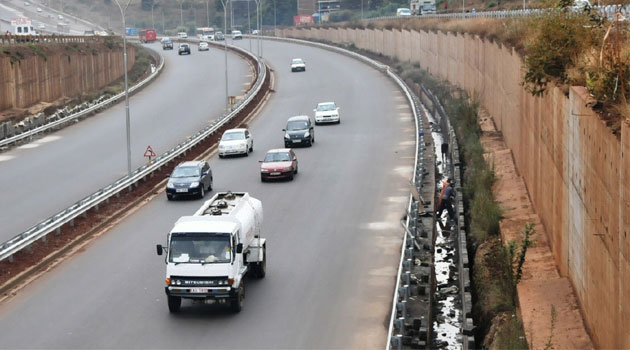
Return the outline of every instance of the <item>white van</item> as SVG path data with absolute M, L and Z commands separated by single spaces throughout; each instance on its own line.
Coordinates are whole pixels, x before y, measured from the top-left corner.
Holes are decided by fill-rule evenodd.
M 179 38 L 187 38 L 188 36 L 186 32 L 178 32 L 177 34 Z
M 396 12 L 396 16 L 402 17 L 407 16 L 411 16 L 412 14 L 410 9 L 408 8 L 398 8 Z

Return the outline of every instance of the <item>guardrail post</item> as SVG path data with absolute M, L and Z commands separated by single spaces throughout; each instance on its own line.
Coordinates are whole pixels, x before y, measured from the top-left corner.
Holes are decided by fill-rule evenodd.
M 74 227 L 74 219 L 71 219 L 69 223 L 70 223 L 70 227 Z
M 58 227 L 56 230 L 56 235 L 60 235 L 61 233 L 61 227 Z
M 14 262 L 14 258 L 13 255 L 10 255 L 8 258 L 9 263 L 13 263 Z

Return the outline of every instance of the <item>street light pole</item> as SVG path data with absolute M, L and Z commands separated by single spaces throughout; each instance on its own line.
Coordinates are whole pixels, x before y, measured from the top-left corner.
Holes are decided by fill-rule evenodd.
M 251 30 L 250 12 L 250 2 L 249 0 L 247 1 L 248 15 L 248 34 L 249 40 L 250 52 L 252 51 L 252 47 Z
M 155 29 L 154 18 L 154 9 L 155 3 L 152 3 L 151 8 L 151 13 L 152 25 L 152 29 Z
M 131 176 L 131 148 L 130 123 L 129 100 L 128 84 L 127 63 L 126 36 L 126 24 L 125 17 L 126 11 L 131 1 L 132 0 L 128 0 L 125 6 L 121 6 L 119 0 L 115 0 L 120 10 L 122 18 L 123 32 L 122 31 L 123 40 L 124 62 L 124 74 L 125 96 L 126 125 L 126 133 L 127 155 L 127 164 L 128 176 Z
M 225 67 L 225 93 L 226 99 L 225 97 L 226 105 L 226 114 L 228 113 L 229 109 L 229 104 L 228 97 L 229 99 L 228 90 L 228 71 L 227 48 L 227 40 L 228 39 L 224 38 L 224 45 Z M 227 4 L 228 6 L 230 0 L 221 0 L 224 10 L 224 27 L 225 35 L 227 35 Z
M 209 9 L 209 4 L 210 0 L 206 0 L 207 17 L 207 26 L 210 27 Z

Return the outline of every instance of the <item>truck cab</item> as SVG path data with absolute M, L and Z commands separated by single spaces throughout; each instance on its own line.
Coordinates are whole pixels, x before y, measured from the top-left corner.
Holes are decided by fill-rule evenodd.
M 266 240 L 260 237 L 262 218 L 262 203 L 247 193 L 220 192 L 204 204 L 194 215 L 181 217 L 167 236 L 167 247 L 157 245 L 157 253 L 162 256 L 165 251 L 166 275 L 166 292 L 169 312 L 180 312 L 182 299 L 189 299 L 193 301 L 208 304 L 226 304 L 235 312 L 241 312 L 245 293 L 245 277 L 250 274 L 262 279 L 266 274 Z

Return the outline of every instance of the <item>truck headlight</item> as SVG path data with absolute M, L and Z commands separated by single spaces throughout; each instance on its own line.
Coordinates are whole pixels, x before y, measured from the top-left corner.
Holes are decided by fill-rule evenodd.
M 196 182 L 192 182 L 189 187 L 191 188 L 198 187 L 200 183 L 197 181 Z

